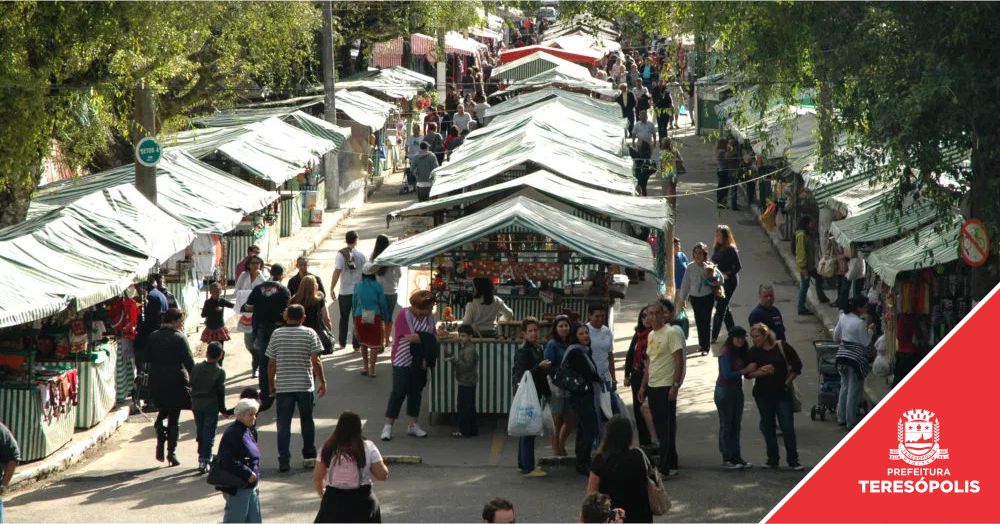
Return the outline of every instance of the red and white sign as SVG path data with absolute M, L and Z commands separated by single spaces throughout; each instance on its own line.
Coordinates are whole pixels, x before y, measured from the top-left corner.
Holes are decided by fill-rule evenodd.
M 990 244 L 987 231 L 981 220 L 973 218 L 966 221 L 962 226 L 959 239 L 961 255 L 964 261 L 971 267 L 979 267 L 986 263 L 989 256 L 990 248 Z
M 996 360 L 996 323 L 1000 316 L 1000 286 L 996 287 L 912 372 L 763 519 L 770 522 L 1000 522 L 1000 466 L 993 446 L 1000 431 L 1000 419 L 990 408 L 998 392 L 992 372 L 980 366 Z

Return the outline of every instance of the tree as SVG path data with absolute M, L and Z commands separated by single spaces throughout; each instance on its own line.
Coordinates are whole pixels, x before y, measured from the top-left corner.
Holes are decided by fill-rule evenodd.
M 312 4 L 295 2 L 180 2 L 167 5 L 137 2 L 21 2 L 0 4 L 0 44 L 6 53 L 0 68 L 0 116 L 6 124 L 0 130 L 0 227 L 23 221 L 44 160 L 56 139 L 61 143 L 70 163 L 85 165 L 99 159 L 98 168 L 128 160 L 107 152 L 131 150 L 127 147 L 109 148 L 127 143 L 132 124 L 133 88 L 141 79 L 154 90 L 158 99 L 157 116 L 160 129 L 182 127 L 191 113 L 230 105 L 259 91 L 263 87 L 279 88 L 295 84 L 297 79 L 311 70 L 315 32 L 319 25 L 318 11 Z
M 646 30 L 669 34 L 677 30 L 716 38 L 723 69 L 748 98 L 750 112 L 761 113 L 776 100 L 794 100 L 807 89 L 820 92 L 823 164 L 827 168 L 857 169 L 873 173 L 872 180 L 897 182 L 900 188 L 886 204 L 891 214 L 899 214 L 912 196 L 934 202 L 940 217 L 950 217 L 958 208 L 984 221 L 995 239 L 1000 233 L 1000 166 L 1000 127 L 995 116 L 1000 113 L 1000 36 L 993 28 L 1000 6 L 988 3 L 859 3 L 842 2 L 764 3 L 676 2 L 655 4 L 631 1 L 613 7 L 597 1 L 594 8 L 609 8 L 617 17 L 624 13 L 639 17 Z M 973 271 L 974 294 L 981 298 L 999 278 L 1000 264 L 994 252 L 986 270 Z M 847 148 L 837 152 L 830 143 L 836 135 L 847 137 Z M 944 182 L 955 179 L 958 189 Z

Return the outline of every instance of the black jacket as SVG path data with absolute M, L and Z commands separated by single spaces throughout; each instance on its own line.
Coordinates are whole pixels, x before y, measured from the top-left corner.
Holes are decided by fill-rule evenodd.
M 147 342 L 147 352 L 150 365 L 149 384 L 153 400 L 160 409 L 191 409 L 190 385 L 190 376 L 195 364 L 186 338 L 182 332 L 172 327 L 164 327 L 151 334 Z
M 568 367 L 574 371 L 586 381 L 587 385 L 587 390 L 579 394 L 589 394 L 593 392 L 593 384 L 604 382 L 596 370 L 596 365 L 592 359 L 591 354 L 591 348 L 584 346 L 575 343 L 568 348 L 564 356 L 564 365 Z
M 551 392 L 548 383 L 546 371 L 538 366 L 544 359 L 543 350 L 541 346 L 526 343 L 514 354 L 514 362 L 512 376 L 515 389 L 526 371 L 530 371 L 537 392 L 540 398 L 547 398 L 551 396 Z

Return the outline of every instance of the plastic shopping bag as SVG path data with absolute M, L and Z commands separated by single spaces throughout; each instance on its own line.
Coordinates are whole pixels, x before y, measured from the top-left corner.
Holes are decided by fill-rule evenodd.
M 508 422 L 508 434 L 513 437 L 536 436 L 543 431 L 542 411 L 536 390 L 530 372 L 526 371 L 519 384 L 511 405 Z
M 556 430 L 555 429 L 554 418 L 553 420 L 550 404 L 549 402 L 545 402 L 542 407 L 543 434 L 538 435 L 540 436 L 544 436 L 544 434 L 554 435 Z
M 614 411 L 612 407 L 611 393 L 607 389 L 603 389 L 599 395 L 599 402 L 601 413 L 605 419 L 610 420 L 614 415 Z

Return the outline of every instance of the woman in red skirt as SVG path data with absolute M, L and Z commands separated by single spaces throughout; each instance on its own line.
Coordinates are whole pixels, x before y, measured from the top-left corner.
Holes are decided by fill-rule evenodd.
M 369 378 L 375 378 L 375 365 L 377 357 L 384 347 L 384 334 L 385 324 L 389 319 L 389 312 L 383 288 L 376 278 L 376 267 L 370 262 L 363 267 L 361 281 L 356 284 L 353 295 L 353 309 L 355 333 L 361 343 L 362 363 Z
M 222 289 L 218 283 L 212 283 L 209 288 L 210 298 L 206 299 L 202 307 L 201 315 L 205 320 L 205 328 L 201 335 L 201 341 L 205 343 L 218 342 L 221 344 L 230 340 L 230 335 L 225 326 L 223 318 L 224 308 L 234 308 L 234 303 L 220 297 Z

